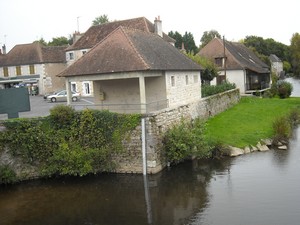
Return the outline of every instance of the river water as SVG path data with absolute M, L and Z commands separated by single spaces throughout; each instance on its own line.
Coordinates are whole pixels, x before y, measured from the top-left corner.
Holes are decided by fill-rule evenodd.
M 0 186 L 0 225 L 68 225 L 142 225 L 146 224 L 161 225 L 292 225 L 300 224 L 300 128 L 298 128 L 290 142 L 289 150 L 272 150 L 265 152 L 256 152 L 234 158 L 215 160 L 187 162 L 165 170 L 158 174 L 145 176 L 132 174 L 103 174 L 79 178 L 66 178 L 30 181 L 11 186 Z M 300 89 L 294 87 L 293 96 Z

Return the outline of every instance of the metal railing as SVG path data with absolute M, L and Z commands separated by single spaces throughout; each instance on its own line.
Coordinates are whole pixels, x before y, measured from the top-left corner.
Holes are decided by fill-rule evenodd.
M 148 113 L 160 110 L 169 107 L 169 100 L 167 99 L 163 99 L 165 100 L 161 100 L 144 104 L 136 104 L 116 103 L 112 104 L 100 103 L 88 103 L 82 104 L 82 101 L 73 103 L 70 105 L 76 110 L 92 109 L 99 110 L 108 110 L 113 112 L 130 114 L 131 113 Z

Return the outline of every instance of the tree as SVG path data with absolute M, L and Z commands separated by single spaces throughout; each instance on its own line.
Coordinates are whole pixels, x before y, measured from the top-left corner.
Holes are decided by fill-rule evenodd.
M 296 77 L 300 77 L 300 34 L 298 33 L 294 33 L 291 40 L 290 50 L 291 48 L 292 64 L 291 62 L 293 69 L 294 74 Z
M 92 24 L 93 26 L 103 24 L 109 22 L 108 16 L 104 14 L 100 16 L 95 18 L 92 22 Z
M 213 30 L 209 30 L 211 31 L 205 31 L 202 36 L 200 40 L 200 41 L 201 42 L 200 49 L 204 47 L 207 44 L 213 39 L 216 37 L 219 38 L 221 38 L 221 35 L 217 32 L 219 31 Z
M 47 42 L 42 38 L 38 39 L 40 40 L 34 41 L 35 44 L 35 42 L 39 42 L 41 44 L 45 46 L 47 45 Z
M 185 32 L 184 37 L 183 35 L 183 40 L 184 46 L 186 51 L 190 53 L 196 54 L 199 50 L 196 45 L 192 33 L 188 32 Z
M 202 67 L 204 69 L 202 73 L 201 74 L 201 82 L 202 84 L 206 83 L 210 83 L 214 78 L 218 76 L 218 71 L 219 73 L 217 66 L 209 59 L 205 57 L 203 57 L 197 54 L 195 55 L 188 53 L 187 56 Z
M 181 34 L 179 32 L 175 31 L 176 32 L 170 31 L 168 34 L 168 36 L 174 39 L 175 41 L 175 47 L 179 49 L 181 49 L 182 45 L 183 38 Z
M 61 36 L 61 37 L 52 38 L 52 41 L 48 42 L 48 44 L 46 45 L 51 46 L 63 46 L 71 44 L 69 43 L 70 39 L 69 41 L 66 37 Z

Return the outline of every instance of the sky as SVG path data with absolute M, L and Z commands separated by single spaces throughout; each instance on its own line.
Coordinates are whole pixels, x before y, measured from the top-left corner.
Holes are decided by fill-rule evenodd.
M 284 44 L 289 45 L 293 34 L 297 32 L 300 33 L 300 17 L 299 8 L 300 4 L 299 0 L 275 0 L 271 1 L 265 0 L 188 0 L 185 1 L 173 0 L 62 0 L 0 0 L 0 42 L 1 46 L 5 44 L 8 51 L 16 45 L 31 43 L 42 38 L 47 42 L 52 40 L 52 38 L 64 36 L 68 37 L 76 31 L 85 32 L 91 25 L 94 19 L 102 15 L 107 15 L 110 21 L 128 19 L 140 17 L 146 17 L 149 21 L 153 22 L 156 17 L 160 16 L 162 23 L 162 28 L 165 33 L 172 31 L 177 31 L 184 36 L 185 31 L 193 34 L 196 45 L 199 46 L 201 37 L 205 31 L 216 30 L 229 41 L 238 41 L 250 35 L 266 38 L 272 38 L 276 41 Z

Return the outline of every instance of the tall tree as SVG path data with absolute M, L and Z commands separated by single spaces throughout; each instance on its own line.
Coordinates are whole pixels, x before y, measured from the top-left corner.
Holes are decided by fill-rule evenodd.
M 182 45 L 183 38 L 181 34 L 179 32 L 175 31 L 176 32 L 170 31 L 168 34 L 168 36 L 174 39 L 175 41 L 175 47 L 179 49 L 181 49 Z
M 100 16 L 95 18 L 92 22 L 93 27 L 94 25 L 98 25 L 103 24 L 109 22 L 108 16 L 104 14 Z
M 185 32 L 185 34 L 183 36 L 183 40 L 184 46 L 186 51 L 190 53 L 196 54 L 199 50 L 196 45 L 194 39 L 193 34 L 189 32 Z
M 291 62 L 293 69 L 294 74 L 296 77 L 300 77 L 300 34 L 298 33 L 294 33 L 291 40 L 290 50 L 291 48 L 292 64 Z
M 202 36 L 200 40 L 200 41 L 201 42 L 200 49 L 202 48 L 213 39 L 216 37 L 219 38 L 221 38 L 221 35 L 217 32 L 219 31 L 213 30 L 209 30 L 211 31 L 205 31 Z

